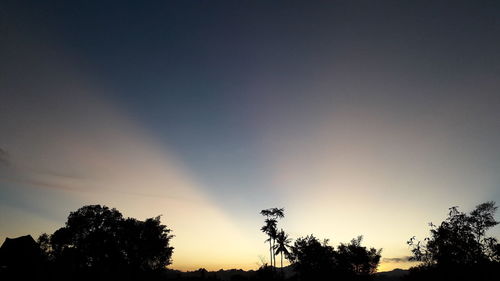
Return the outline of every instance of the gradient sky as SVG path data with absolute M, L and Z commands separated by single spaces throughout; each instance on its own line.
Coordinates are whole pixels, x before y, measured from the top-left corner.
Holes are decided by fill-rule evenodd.
M 262 259 L 268 261 L 266 238 L 259 230 L 264 221 L 258 211 L 271 207 L 285 207 L 287 217 L 279 223 L 294 238 L 312 233 L 321 238 L 329 238 L 334 245 L 362 234 L 366 245 L 384 249 L 381 270 L 411 266 L 403 260 L 410 254 L 405 242 L 414 235 L 425 237 L 429 222 L 439 223 L 446 216 L 448 207 L 459 205 L 465 211 L 486 200 L 500 201 L 500 1 L 197 1 L 45 1 L 0 1 L 0 239 L 28 234 L 51 233 L 63 225 L 69 213 L 86 204 L 105 204 L 139 220 L 162 214 L 162 221 L 173 230 L 173 269 L 257 268 Z M 498 228 L 490 234 L 500 236 Z

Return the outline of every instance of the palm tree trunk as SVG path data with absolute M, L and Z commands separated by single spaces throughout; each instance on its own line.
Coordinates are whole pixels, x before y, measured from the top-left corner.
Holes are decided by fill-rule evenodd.
M 283 252 L 281 252 L 281 272 L 283 272 Z
M 276 265 L 276 260 L 275 255 L 273 250 L 273 266 L 274 268 Z M 273 239 L 273 249 L 274 249 L 275 242 Z
M 276 255 L 273 250 L 274 263 L 274 267 L 276 267 Z M 276 244 L 276 240 L 274 240 L 273 243 L 273 248 L 274 248 Z
M 273 255 L 271 240 L 272 240 L 271 235 L 269 240 L 270 248 L 270 263 L 272 267 L 273 261 L 273 257 L 272 253 Z

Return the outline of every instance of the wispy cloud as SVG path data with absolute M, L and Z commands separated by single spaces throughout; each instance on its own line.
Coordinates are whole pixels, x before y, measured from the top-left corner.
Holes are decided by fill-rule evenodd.
M 410 256 L 403 256 L 401 257 L 387 258 L 383 258 L 383 262 L 390 263 L 400 263 L 411 262 L 410 260 Z

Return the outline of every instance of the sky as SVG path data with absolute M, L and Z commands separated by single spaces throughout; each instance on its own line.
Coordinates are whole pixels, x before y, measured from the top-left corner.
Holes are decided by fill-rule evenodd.
M 63 226 L 69 213 L 86 204 L 102 204 L 119 209 L 125 216 L 141 219 L 162 215 L 162 222 L 172 229 L 174 251 L 172 268 L 183 270 L 233 268 L 254 269 L 269 260 L 265 234 L 260 231 L 264 218 L 258 213 L 264 208 L 285 207 L 285 218 L 278 223 L 293 239 L 310 234 L 330 240 L 333 246 L 364 234 L 364 245 L 383 249 L 380 271 L 409 267 L 407 240 L 414 235 L 423 239 L 428 233 L 428 222 L 440 223 L 452 205 L 468 212 L 476 205 L 489 200 L 500 201 L 500 1 L 198 1 L 0 1 L 0 238 L 51 233 Z M 498 227 L 489 233 L 500 238 Z

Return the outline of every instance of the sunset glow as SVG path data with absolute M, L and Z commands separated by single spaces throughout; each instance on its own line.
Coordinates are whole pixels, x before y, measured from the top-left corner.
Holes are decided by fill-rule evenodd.
M 0 6 L 0 71 L 0 178 L 0 238 L 51 233 L 63 226 L 69 213 L 86 204 L 100 204 L 119 209 L 125 216 L 143 219 L 161 215 L 161 221 L 172 229 L 173 263 L 168 267 L 181 270 L 256 269 L 270 260 L 260 210 L 272 207 L 285 207 L 285 216 L 277 225 L 286 230 L 292 239 L 311 234 L 335 246 L 363 234 L 363 245 L 383 249 L 379 272 L 417 265 L 407 260 L 410 254 L 406 241 L 413 236 L 424 237 L 428 234 L 428 222 L 442 222 L 452 205 L 468 211 L 485 200 L 500 202 L 500 70 L 500 44 L 498 11 L 470 3 L 449 13 L 428 11 L 423 5 L 367 7 L 361 11 L 347 5 L 314 5 L 305 7 L 294 1 L 285 7 L 275 4 L 230 4 L 218 8 L 202 1 L 201 6 L 182 4 L 149 4 L 139 9 L 108 4 L 75 9 L 63 4 L 58 8 L 37 4 L 24 8 L 13 3 Z M 498 237 L 500 232 L 496 227 L 490 235 Z

